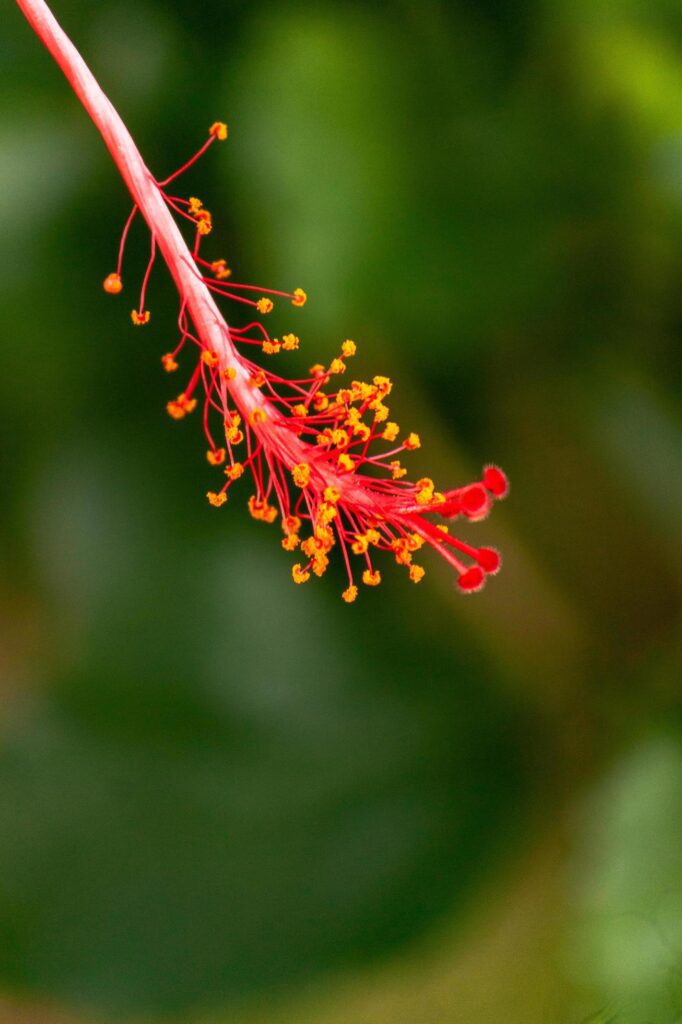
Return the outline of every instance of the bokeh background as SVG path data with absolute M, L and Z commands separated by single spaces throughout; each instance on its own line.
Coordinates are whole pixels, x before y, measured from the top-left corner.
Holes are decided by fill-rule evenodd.
M 461 598 L 446 567 L 431 559 L 418 589 L 385 565 L 385 584 L 348 608 L 339 599 L 342 575 L 294 588 L 277 530 L 252 521 L 236 499 L 218 514 L 203 498 L 212 479 L 198 422 L 172 423 L 163 411 L 178 382 L 163 375 L 158 358 L 173 345 L 176 301 L 163 272 L 154 273 L 148 329 L 130 327 L 130 291 L 114 301 L 102 292 L 129 204 L 102 143 L 15 6 L 6 4 L 0 41 L 0 492 L 0 1020 L 5 1024 L 112 1024 L 117 1021 L 228 1024 L 670 1024 L 682 1020 L 682 762 L 678 644 L 681 492 L 678 340 L 682 323 L 682 9 L 677 0 L 435 0 L 375 3 L 154 0 L 55 0 L 54 6 L 160 176 L 185 161 L 216 117 L 230 122 L 230 138 L 185 179 L 184 189 L 205 199 L 218 223 L 210 242 L 242 279 L 307 290 L 311 299 L 296 320 L 306 363 L 331 357 L 346 336 L 359 341 L 356 373 L 389 373 L 397 383 L 393 412 L 424 441 L 411 464 L 448 486 L 469 481 L 488 460 L 504 465 L 513 482 L 509 500 L 467 534 L 504 550 L 505 570 L 480 596 Z M 137 226 L 124 273 L 131 287 L 147 258 L 148 240 Z M 275 332 L 291 328 L 291 310 L 271 314 Z

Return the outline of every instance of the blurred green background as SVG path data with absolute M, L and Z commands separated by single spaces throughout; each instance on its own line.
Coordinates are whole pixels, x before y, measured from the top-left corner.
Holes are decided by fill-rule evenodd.
M 509 500 L 466 535 L 503 549 L 505 569 L 480 596 L 460 598 L 446 566 L 427 560 L 428 578 L 416 589 L 385 565 L 385 586 L 343 606 L 341 573 L 296 589 L 276 530 L 252 521 L 236 500 L 218 515 L 203 498 L 212 481 L 197 420 L 176 425 L 163 412 L 178 383 L 162 374 L 158 357 L 173 346 L 177 304 L 163 272 L 153 276 L 150 327 L 133 330 L 127 312 L 149 245 L 139 226 L 130 239 L 122 301 L 103 295 L 129 202 L 102 143 L 15 5 L 6 6 L 0 43 L 0 464 L 0 1021 L 42 1024 L 182 1021 L 191 1024 L 673 1024 L 682 1020 L 682 761 L 678 644 L 681 511 L 679 364 L 673 357 L 682 325 L 682 8 L 677 0 L 476 0 L 373 3 L 152 0 L 55 0 L 54 6 L 160 177 L 184 161 L 216 118 L 228 120 L 231 134 L 183 182 L 215 212 L 211 251 L 227 257 L 240 279 L 309 291 L 310 301 L 296 319 L 306 363 L 329 358 L 347 336 L 358 340 L 357 373 L 388 373 L 398 382 L 393 410 L 425 443 L 410 464 L 450 487 L 470 480 L 487 460 L 500 463 L 513 480 Z M 292 328 L 290 312 L 274 312 L 274 331 Z

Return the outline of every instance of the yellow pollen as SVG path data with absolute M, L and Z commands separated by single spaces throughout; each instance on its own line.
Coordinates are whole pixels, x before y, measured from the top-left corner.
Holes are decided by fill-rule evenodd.
M 381 376 L 374 376 L 373 381 L 374 385 L 378 388 L 381 394 L 385 397 L 391 392 L 393 385 L 389 377 Z
M 269 505 L 266 499 L 259 499 L 252 495 L 248 500 L 248 508 L 250 513 L 254 519 L 264 521 L 271 524 L 277 516 L 277 508 Z
M 287 351 L 293 351 L 299 348 L 300 339 L 295 335 L 291 333 L 282 336 L 282 347 Z
M 282 547 L 284 550 L 291 551 L 295 550 L 298 546 L 300 542 L 300 538 L 295 534 L 290 534 L 283 538 L 281 542 Z
M 336 504 L 340 500 L 341 494 L 340 490 L 333 486 L 329 486 L 324 489 L 323 496 L 324 500 L 329 503 Z
M 303 488 L 307 487 L 310 480 L 310 474 L 311 472 L 310 465 L 306 463 L 301 463 L 294 466 L 291 471 L 294 482 L 298 487 Z
M 419 583 L 423 578 L 425 574 L 425 569 L 418 565 L 414 564 L 410 566 L 409 573 L 410 579 L 415 583 Z
M 383 430 L 382 437 L 384 440 L 392 442 L 396 439 L 399 433 L 399 425 L 394 422 L 388 422 Z
M 221 371 L 221 377 L 227 381 L 233 380 L 236 376 L 236 370 L 232 367 L 227 367 Z
M 228 127 L 226 123 L 220 122 L 214 122 L 209 129 L 209 134 L 213 136 L 220 141 L 225 141 L 228 136 Z
M 265 372 L 261 370 L 257 370 L 250 379 L 249 382 L 250 387 L 255 388 L 259 388 L 263 387 L 266 382 L 267 378 Z
M 219 363 L 218 357 L 215 353 L 208 350 L 204 350 L 201 355 L 201 358 L 204 363 L 211 368 L 215 368 Z
M 297 584 L 302 584 L 306 582 L 310 579 L 310 572 L 304 571 L 299 563 L 297 563 L 292 568 L 292 575 L 293 581 Z
M 172 353 L 167 353 L 161 357 L 161 361 L 164 369 L 167 372 L 173 372 L 178 369 L 178 364 L 175 359 Z
M 347 340 L 342 343 L 341 350 L 343 358 L 349 358 L 356 354 L 357 348 L 356 343 L 351 340 Z
M 421 549 L 425 542 L 423 538 L 418 534 L 413 533 L 407 535 L 407 540 L 409 549 L 414 552 Z
M 259 407 L 255 407 L 251 412 L 249 416 L 249 423 L 253 426 L 266 421 L 267 416 L 264 410 Z
M 390 464 L 392 471 L 392 479 L 399 479 L 403 477 L 407 474 L 407 470 L 403 468 L 398 460 L 392 460 Z
M 212 229 L 212 217 L 209 211 L 204 209 L 198 211 L 195 219 L 198 233 L 201 235 L 208 235 Z
M 232 271 L 226 266 L 226 260 L 221 258 L 212 262 L 210 268 L 213 273 L 218 279 L 222 280 L 231 277 Z
M 232 481 L 239 479 L 243 475 L 244 469 L 243 465 L 239 462 L 235 462 L 232 466 L 227 466 L 224 472 L 226 476 Z
M 118 294 L 122 291 L 123 285 L 120 275 L 117 273 L 110 273 L 105 279 L 103 283 L 103 289 L 109 294 L 113 295 Z
M 263 297 L 256 302 L 256 307 L 261 314 L 266 314 L 272 311 L 273 307 L 273 302 L 269 298 Z
M 366 586 L 378 586 L 381 582 L 381 573 L 377 570 L 373 571 L 366 569 L 363 573 L 362 579 Z
M 432 502 L 434 494 L 434 482 L 429 478 L 422 478 L 415 483 L 416 495 L 415 494 L 417 504 L 425 505 Z
M 352 472 L 354 469 L 354 463 L 351 457 L 347 453 L 343 453 L 338 456 L 337 464 L 343 472 Z
M 327 525 L 337 517 L 338 511 L 335 505 L 330 502 L 322 502 L 319 506 L 317 512 L 317 520 L 322 526 Z
M 366 535 L 357 534 L 355 539 L 351 546 L 353 553 L 360 555 L 367 552 L 369 545 L 369 541 Z
M 388 417 L 389 413 L 389 408 L 379 401 L 375 403 L 374 402 L 370 404 L 370 408 L 374 408 L 375 422 L 378 423 L 384 422 Z
M 176 399 L 168 402 L 166 406 L 167 411 L 171 417 L 177 420 L 181 419 L 186 415 L 192 412 L 195 408 L 197 403 L 195 399 L 187 399 L 185 393 L 181 393 Z
M 312 377 L 318 377 L 324 374 L 325 370 L 324 365 L 317 363 L 309 368 L 309 372 Z
M 291 301 L 294 306 L 300 307 L 304 306 L 307 300 L 307 295 L 303 289 L 298 288 L 294 290 L 292 299 Z
M 419 434 L 411 432 L 404 441 L 403 444 L 404 447 L 409 450 L 413 450 L 417 449 L 421 446 L 421 442 Z
M 329 564 L 329 558 L 324 554 L 316 554 L 313 559 L 313 566 L 312 566 L 314 574 L 318 577 L 322 576 L 326 570 Z
M 343 600 L 347 603 L 351 603 L 355 601 L 357 597 L 358 592 L 358 588 L 354 585 L 350 585 L 347 589 L 342 592 L 342 596 Z
M 329 404 L 329 399 L 326 395 L 321 392 L 318 392 L 313 400 L 313 404 L 316 411 L 320 412 L 324 411 L 328 408 Z
M 206 495 L 210 504 L 214 507 L 220 507 L 227 502 L 227 495 L 223 492 L 215 492 L 209 491 Z
M 138 325 L 143 325 L 148 323 L 150 319 L 150 312 L 145 310 L 146 311 L 131 310 L 131 319 L 133 324 Z
M 206 453 L 206 457 L 209 464 L 216 466 L 222 464 L 225 460 L 226 453 L 224 448 L 217 448 L 213 449 L 209 449 Z
M 231 444 L 238 444 L 242 442 L 244 436 L 242 431 L 235 426 L 231 426 L 226 429 L 226 439 Z
M 329 374 L 340 374 L 345 372 L 346 368 L 345 364 L 341 358 L 334 358 L 330 364 L 329 369 Z
M 282 522 L 282 528 L 285 533 L 290 534 L 298 534 L 300 531 L 302 523 L 300 517 L 293 515 L 288 515 Z
M 266 354 L 271 355 L 279 353 L 282 347 L 278 339 L 264 341 L 262 345 L 262 351 Z
M 196 197 L 189 197 L 189 213 L 193 216 L 198 215 L 202 209 L 203 205 L 202 201 Z
M 369 437 L 371 433 L 370 427 L 363 423 L 358 423 L 355 427 L 353 432 L 355 436 L 359 437 L 362 441 L 366 441 Z
M 298 404 L 292 407 L 292 414 L 297 417 L 303 417 L 307 415 L 308 411 L 305 405 L 301 404 Z

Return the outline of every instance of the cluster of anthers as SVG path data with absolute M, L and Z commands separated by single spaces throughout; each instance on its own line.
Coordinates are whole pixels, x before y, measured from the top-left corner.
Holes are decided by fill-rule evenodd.
M 204 145 L 184 166 L 156 186 L 164 202 L 193 229 L 193 271 L 212 295 L 227 298 L 253 310 L 259 317 L 238 328 L 221 321 L 224 345 L 215 352 L 199 326 L 193 323 L 183 299 L 178 320 L 180 339 L 176 347 L 160 359 L 166 372 L 176 372 L 183 349 L 195 346 L 192 372 L 184 389 L 166 405 L 169 415 L 178 421 L 200 406 L 208 445 L 206 460 L 220 475 L 219 483 L 207 493 L 208 503 L 217 508 L 227 503 L 229 491 L 240 478 L 250 476 L 255 490 L 247 500 L 251 516 L 268 523 L 281 520 L 282 548 L 299 556 L 291 571 L 296 584 L 325 573 L 333 547 L 339 547 L 349 579 L 341 597 L 350 603 L 358 594 L 353 565 L 360 561 L 359 577 L 366 586 L 378 586 L 382 577 L 374 562 L 377 552 L 389 552 L 417 584 L 426 572 L 413 558 L 426 543 L 448 561 L 457 573 L 459 589 L 466 594 L 476 591 L 500 568 L 500 556 L 494 548 L 472 546 L 453 535 L 447 522 L 433 523 L 431 514 L 449 522 L 459 517 L 478 522 L 488 515 L 495 500 L 505 497 L 509 485 L 502 470 L 487 465 L 478 481 L 450 490 L 439 490 L 428 476 L 410 483 L 400 457 L 421 447 L 417 432 L 401 433 L 386 404 L 393 384 L 385 375 L 341 384 L 357 345 L 346 339 L 329 364 L 315 363 L 306 378 L 288 379 L 251 361 L 245 354 L 249 346 L 267 357 L 299 349 L 299 336 L 291 331 L 272 338 L 260 318 L 273 311 L 273 297 L 285 299 L 298 309 L 306 303 L 306 294 L 300 287 L 290 293 L 234 282 L 225 258 L 207 260 L 200 256 L 200 244 L 212 231 L 212 216 L 197 197 L 182 198 L 169 194 L 166 187 L 197 160 L 214 141 L 227 139 L 227 125 L 215 122 Z M 123 289 L 121 270 L 125 241 L 138 208 L 134 206 L 122 233 L 117 270 L 104 280 L 104 291 L 116 295 Z M 139 303 L 130 316 L 136 326 L 150 322 L 144 299 L 157 249 L 152 236 L 152 253 L 142 284 Z

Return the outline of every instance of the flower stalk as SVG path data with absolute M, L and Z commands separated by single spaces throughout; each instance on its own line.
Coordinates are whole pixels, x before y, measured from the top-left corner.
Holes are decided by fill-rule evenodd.
M 179 344 L 161 359 L 166 372 L 175 372 L 186 347 L 194 351 L 194 366 L 184 390 L 166 406 L 170 416 L 178 421 L 194 411 L 201 400 L 203 426 L 208 442 L 207 461 L 221 476 L 221 485 L 207 494 L 211 506 L 225 505 L 230 488 L 243 476 L 250 476 L 256 492 L 247 501 L 252 516 L 268 523 L 281 518 L 284 550 L 301 552 L 291 574 L 297 584 L 325 573 L 332 547 L 338 546 L 349 577 L 342 598 L 351 603 L 358 594 L 353 567 L 359 557 L 362 582 L 373 587 L 382 579 L 372 560 L 378 551 L 390 552 L 416 584 L 425 573 L 412 557 L 424 544 L 432 547 L 455 568 L 462 593 L 477 591 L 501 564 L 494 548 L 475 548 L 451 534 L 448 522 L 433 523 L 432 518 L 481 520 L 509 489 L 505 475 L 495 466 L 486 467 L 479 482 L 440 492 L 428 477 L 409 483 L 399 456 L 420 447 L 419 435 L 411 431 L 399 442 L 400 428 L 389 417 L 386 400 L 393 387 L 389 378 L 376 375 L 370 383 L 356 380 L 339 387 L 333 381 L 344 374 L 357 347 L 347 338 L 330 365 L 314 364 L 308 377 L 292 380 L 263 368 L 244 354 L 252 346 L 268 358 L 299 348 L 299 337 L 292 332 L 273 339 L 262 322 L 278 300 L 287 298 L 295 308 L 305 305 L 306 295 L 300 288 L 288 293 L 235 282 L 224 259 L 206 260 L 199 251 L 213 227 L 211 215 L 198 198 L 171 195 L 167 189 L 215 143 L 227 139 L 227 125 L 215 121 L 198 152 L 166 179 L 158 182 L 147 167 L 128 130 L 44 0 L 16 0 L 29 23 L 54 58 L 101 135 L 132 197 L 133 207 L 122 234 L 116 270 L 103 280 L 106 293 L 117 296 L 123 289 L 122 270 L 126 238 L 138 212 L 151 230 L 150 258 L 131 319 L 136 327 L 150 322 L 145 296 L 157 251 L 168 267 L 180 297 Z M 244 326 L 228 325 L 216 299 L 227 298 L 253 317 Z M 177 221 L 192 231 L 189 243 Z

